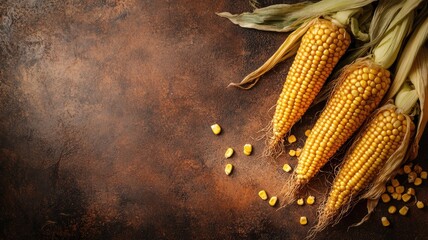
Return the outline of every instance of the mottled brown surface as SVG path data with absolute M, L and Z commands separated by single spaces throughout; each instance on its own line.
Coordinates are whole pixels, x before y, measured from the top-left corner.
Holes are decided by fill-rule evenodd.
M 260 158 L 264 143 L 256 139 L 263 134 L 256 132 L 267 125 L 272 114 L 271 106 L 275 103 L 290 62 L 281 65 L 265 76 L 258 86 L 249 92 L 226 87 L 229 82 L 237 81 L 267 58 L 283 40 L 286 35 L 242 29 L 213 14 L 222 11 L 240 12 L 251 9 L 247 1 L 135 0 L 44 0 L 0 0 L 0 38 L 1 42 L 0 81 L 0 239 L 223 239 L 246 238 L 269 239 L 302 239 L 314 221 L 316 209 L 326 188 L 325 174 L 320 174 L 307 191 L 319 198 L 316 206 L 292 206 L 276 211 L 257 197 L 257 192 L 264 188 L 270 195 L 278 194 L 287 175 L 279 169 L 284 162 L 296 163 L 295 159 L 281 157 L 276 164 Z M 364 215 L 364 207 L 361 203 L 340 224 L 321 233 L 318 239 L 427 239 L 426 210 L 420 211 L 413 208 L 407 217 L 391 216 L 394 227 L 381 228 L 379 217 L 385 213 L 386 206 L 382 205 L 368 222 L 361 227 L 347 231 L 347 227 Z M 300 140 L 294 147 L 303 146 L 303 131 L 313 124 L 315 114 L 322 106 L 312 109 L 294 129 Z M 246 157 L 240 151 L 246 142 L 254 144 L 254 156 Z M 219 136 L 214 136 L 209 127 L 214 122 L 220 123 L 225 131 Z M 223 160 L 224 151 L 229 145 L 238 151 L 230 161 Z M 228 178 L 223 171 L 226 162 L 232 162 L 237 168 Z M 297 222 L 300 215 L 309 216 L 309 226 L 302 227 Z M 427 187 L 416 190 L 422 199 L 428 200 Z M 425 168 L 427 158 L 425 149 L 419 158 Z M 260 1 L 264 6 L 281 1 Z M 423 145 L 428 142 L 425 134 Z

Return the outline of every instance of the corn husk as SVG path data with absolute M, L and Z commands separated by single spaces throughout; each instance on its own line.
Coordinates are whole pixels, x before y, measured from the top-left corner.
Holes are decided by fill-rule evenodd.
M 412 68 L 414 56 L 416 56 L 421 48 L 425 43 L 428 36 L 428 18 L 424 18 L 426 19 L 414 30 L 414 32 L 407 42 L 407 43 L 400 57 L 397 62 L 397 68 L 395 72 L 395 78 L 388 92 L 385 97 L 385 99 L 390 99 L 394 97 L 397 93 L 401 87 L 404 82 L 406 81 L 411 68 Z
M 357 9 L 367 5 L 375 1 L 376 0 L 344 0 L 340 1 L 334 0 L 323 0 L 315 3 L 309 2 L 305 2 L 293 4 L 277 4 L 261 8 L 257 8 L 252 12 L 246 12 L 239 14 L 232 14 L 228 12 L 217 13 L 217 15 L 227 18 L 233 23 L 245 28 L 249 28 L 266 31 L 287 32 L 294 30 L 300 25 L 315 18 L 322 16 L 329 16 L 341 11 L 345 11 Z

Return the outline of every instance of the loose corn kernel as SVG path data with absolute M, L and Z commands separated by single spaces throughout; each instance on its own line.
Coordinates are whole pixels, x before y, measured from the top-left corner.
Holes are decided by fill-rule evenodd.
M 231 174 L 233 169 L 233 165 L 229 163 L 229 164 L 226 165 L 225 170 L 226 175 L 230 175 Z
M 277 202 L 277 198 L 278 197 L 274 196 L 272 197 L 271 197 L 269 201 L 269 205 L 273 207 L 273 205 L 274 207 Z
M 409 165 L 405 165 L 403 168 L 404 173 L 408 174 L 412 171 L 410 166 Z
M 211 126 L 212 132 L 217 135 L 221 133 L 221 128 L 219 124 L 214 124 L 212 125 Z
M 420 178 L 423 179 L 427 179 L 428 173 L 426 171 L 422 171 L 420 174 Z
M 418 209 L 419 208 L 420 209 L 424 208 L 424 203 L 421 201 L 417 201 L 416 205 Z
M 297 148 L 296 150 L 296 154 L 295 154 L 298 158 L 300 156 L 302 149 L 301 148 Z
M 418 174 L 420 174 L 423 170 L 421 166 L 420 165 L 416 165 L 413 167 L 413 171 L 417 173 Z
M 268 198 L 267 194 L 265 190 L 261 190 L 261 192 L 260 190 L 258 194 L 259 196 L 262 200 L 267 200 Z
M 225 158 L 229 158 L 233 155 L 234 151 L 233 148 L 228 148 L 225 153 Z
M 395 187 L 395 192 L 399 193 L 401 193 L 399 194 L 404 193 L 405 189 L 405 187 L 403 186 L 399 186 Z
M 248 156 L 251 155 L 252 151 L 252 145 L 250 144 L 245 144 L 244 147 L 243 153 Z
M 393 193 L 395 192 L 395 188 L 392 186 L 387 186 L 386 190 L 388 191 L 386 192 Z
M 309 128 L 308 130 L 306 130 L 304 134 L 305 134 L 306 138 L 307 137 L 310 135 L 311 131 Z
M 396 179 L 392 179 L 391 181 L 391 185 L 394 187 L 396 187 L 400 185 L 399 181 Z
M 402 200 L 405 202 L 407 202 L 411 199 L 412 195 L 406 193 L 402 195 Z
M 386 203 L 390 201 L 391 200 L 389 195 L 385 193 L 381 195 L 381 198 L 384 203 Z
M 401 194 L 395 192 L 391 194 L 391 197 L 394 199 L 398 200 L 399 197 L 399 195 L 401 200 Z
M 422 179 L 420 178 L 416 178 L 414 182 L 414 185 L 417 186 L 421 185 L 422 183 Z
M 302 225 L 306 225 L 308 223 L 307 218 L 306 216 L 301 216 L 300 219 L 300 224 Z
M 288 142 L 291 144 L 297 141 L 297 137 L 296 139 L 295 135 L 290 135 L 288 138 Z
M 288 164 L 284 164 L 283 166 L 283 170 L 288 173 L 289 172 L 292 170 L 291 166 Z
M 413 188 L 408 188 L 407 193 L 407 194 L 415 196 L 416 192 L 415 194 L 415 189 Z
M 382 217 L 381 219 L 382 225 L 386 227 L 389 226 L 390 226 L 390 222 L 389 221 L 386 217 Z
M 304 201 L 303 198 L 299 198 L 298 200 L 297 198 L 297 204 L 300 206 L 304 205 Z
M 399 168 L 397 174 L 402 175 L 404 174 L 404 172 L 403 168 Z
M 398 193 L 397 194 L 397 199 L 396 200 L 400 201 L 402 198 L 402 194 Z
M 315 197 L 313 196 L 308 196 L 306 200 L 306 203 L 309 205 L 313 205 L 315 201 Z
M 388 211 L 390 214 L 394 214 L 397 210 L 397 208 L 395 206 L 391 205 L 390 207 L 389 205 Z
M 407 206 L 403 206 L 399 211 L 400 215 L 404 215 L 403 216 L 407 214 L 409 209 Z
M 289 153 L 289 155 L 293 157 L 296 156 L 296 151 L 294 150 L 290 150 Z
M 417 177 L 417 176 L 416 172 L 410 172 L 408 175 L 408 181 L 409 183 L 413 183 Z

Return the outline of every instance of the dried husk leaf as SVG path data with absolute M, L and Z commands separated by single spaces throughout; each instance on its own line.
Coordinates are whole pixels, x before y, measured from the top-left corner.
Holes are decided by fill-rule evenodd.
M 290 34 L 283 43 L 277 50 L 264 64 L 254 71 L 249 74 L 239 83 L 231 83 L 227 86 L 234 86 L 239 87 L 243 89 L 249 89 L 253 87 L 258 81 L 261 76 L 271 69 L 280 62 L 281 62 L 295 55 L 300 45 L 301 40 L 302 36 L 306 33 L 309 27 L 317 21 L 315 18 L 314 20 L 302 25 L 297 29 Z
M 228 12 L 217 13 L 219 16 L 228 18 L 232 22 L 241 26 L 241 27 L 267 31 L 288 32 L 296 29 L 299 25 L 318 17 L 323 16 L 327 16 L 342 11 L 350 10 L 363 7 L 375 1 L 376 0 L 344 0 L 340 1 L 334 0 L 323 0 L 315 3 L 307 2 L 292 4 L 278 4 L 256 9 L 252 12 L 246 12 L 239 14 L 232 14 Z

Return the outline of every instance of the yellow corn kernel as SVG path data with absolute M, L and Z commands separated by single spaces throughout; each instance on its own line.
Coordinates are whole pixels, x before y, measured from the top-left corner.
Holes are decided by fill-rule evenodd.
M 299 198 L 298 200 L 297 198 L 297 204 L 300 206 L 304 205 L 304 201 L 303 198 Z
M 397 194 L 397 199 L 396 200 L 400 201 L 402 198 L 402 194 L 398 193 Z
M 382 217 L 381 220 L 382 225 L 386 227 L 389 226 L 390 226 L 390 222 L 389 221 L 386 217 Z
M 395 206 L 391 205 L 390 207 L 389 205 L 388 211 L 390 214 L 394 214 L 397 210 L 397 208 Z
M 272 206 L 272 207 L 276 205 L 277 201 L 277 197 L 276 196 L 272 196 L 274 197 L 271 197 L 269 201 L 269 205 Z
M 422 171 L 420 174 L 420 178 L 423 179 L 427 179 L 428 173 L 426 171 Z
M 392 186 L 387 186 L 386 190 L 387 190 L 388 193 L 394 193 L 395 192 L 395 188 Z
M 306 130 L 304 134 L 305 134 L 306 138 L 307 137 L 310 135 L 311 131 L 309 128 L 308 130 Z
M 292 170 L 291 166 L 288 164 L 284 164 L 283 166 L 283 170 L 288 173 L 289 172 Z
M 405 215 L 408 213 L 409 208 L 407 206 L 403 206 L 399 211 L 399 214 L 404 216 Z
M 422 183 L 422 179 L 420 178 L 416 178 L 414 182 L 414 185 L 417 186 L 421 185 Z
M 315 197 L 313 196 L 308 196 L 306 200 L 306 203 L 309 205 L 313 205 L 315 201 Z
M 295 135 L 290 135 L 288 138 L 288 142 L 291 144 L 297 141 L 297 137 L 296 139 Z
M 290 150 L 289 153 L 290 156 L 294 157 L 296 155 L 296 151 L 294 150 Z
M 407 174 L 408 174 L 412 171 L 410 165 L 405 165 L 403 168 L 404 173 Z
M 411 199 L 412 195 L 406 193 L 402 195 L 402 200 L 405 202 L 407 202 Z
M 413 167 L 413 171 L 417 173 L 418 174 L 420 174 L 423 170 L 421 166 L 420 165 L 416 165 Z
M 396 200 L 399 200 L 399 197 L 401 200 L 401 194 L 395 192 L 391 194 L 391 197 Z
M 389 195 L 385 193 L 381 195 L 381 198 L 384 203 L 386 203 L 390 201 L 391 199 Z
M 298 158 L 300 156 L 302 149 L 301 148 L 297 148 L 296 150 L 296 154 L 295 154 Z
M 396 187 L 395 188 L 395 192 L 400 193 L 400 194 L 404 193 L 405 189 L 405 187 L 403 186 L 398 186 Z
M 217 135 L 221 133 L 221 128 L 219 124 L 214 124 L 212 125 L 211 126 L 212 132 Z
M 228 158 L 232 157 L 232 156 L 234 152 L 233 148 L 228 148 L 226 151 L 224 156 L 226 157 L 224 158 Z
M 229 163 L 229 164 L 226 165 L 225 170 L 226 175 L 230 175 L 231 174 L 233 169 L 233 165 Z
M 415 189 L 410 187 L 409 189 L 408 187 L 407 194 L 414 196 L 416 195 L 415 190 Z
M 404 173 L 404 172 L 403 168 L 399 168 L 397 174 L 399 175 L 403 175 Z
M 259 196 L 262 200 L 267 200 L 268 198 L 267 194 L 265 190 L 261 190 L 261 192 L 260 190 L 258 194 Z
M 248 156 L 251 155 L 252 151 L 252 145 L 250 144 L 245 144 L 244 147 L 243 153 Z
M 413 171 L 409 173 L 408 176 L 408 181 L 409 183 L 413 183 L 417 177 L 417 176 L 416 172 L 413 172 Z
M 308 223 L 307 218 L 306 216 L 301 216 L 300 219 L 300 224 L 302 225 L 306 225 Z
M 421 209 L 424 208 L 424 203 L 421 201 L 417 201 L 416 204 L 417 208 Z
M 391 185 L 394 187 L 396 187 L 400 185 L 399 181 L 396 179 L 392 179 L 391 181 Z

